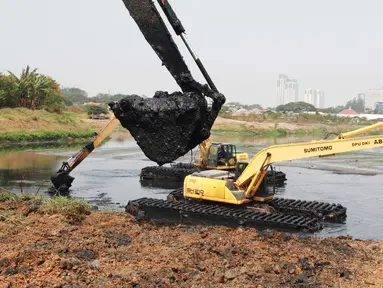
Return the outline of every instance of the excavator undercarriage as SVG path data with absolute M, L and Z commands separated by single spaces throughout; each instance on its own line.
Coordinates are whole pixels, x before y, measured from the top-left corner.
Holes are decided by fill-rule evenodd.
M 315 232 L 321 230 L 324 226 L 324 222 L 340 223 L 344 223 L 347 217 L 346 213 L 347 209 L 341 205 L 323 202 L 298 200 L 281 198 L 275 198 L 271 200 L 263 202 L 253 202 L 248 205 L 232 205 L 184 198 L 182 188 L 174 191 L 169 194 L 167 200 L 148 198 L 142 198 L 131 201 L 127 204 L 125 210 L 139 220 L 154 220 L 157 222 L 195 224 L 193 223 L 208 224 L 216 224 L 229 226 L 233 227 L 238 226 L 263 228 L 274 228 L 282 230 L 296 230 L 306 232 Z
M 170 166 L 149 166 L 145 167 L 141 170 L 140 177 L 140 181 L 143 186 L 150 186 L 163 188 L 172 187 L 177 188 L 181 183 L 181 186 L 186 176 L 198 171 L 203 170 L 193 164 L 180 162 Z M 272 187 L 279 187 L 284 186 L 286 180 L 287 180 L 285 172 L 273 170 L 268 170 L 266 175 L 265 180 L 268 185 Z M 170 184 L 174 184 L 173 186 Z

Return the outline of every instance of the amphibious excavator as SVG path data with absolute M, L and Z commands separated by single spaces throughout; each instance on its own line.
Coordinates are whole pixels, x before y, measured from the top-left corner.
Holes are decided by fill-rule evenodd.
M 194 173 L 185 177 L 183 188 L 170 193 L 167 200 L 145 198 L 129 201 L 126 207 L 126 211 L 140 219 L 151 219 L 171 221 L 182 221 L 191 222 L 195 219 L 211 223 L 217 222 L 225 225 L 267 227 L 278 227 L 282 229 L 296 229 L 313 232 L 322 229 L 324 222 L 336 222 L 343 223 L 346 219 L 346 208 L 341 205 L 322 202 L 278 198 L 263 184 L 267 169 L 272 163 L 314 157 L 329 157 L 342 153 L 372 148 L 383 147 L 383 135 L 351 138 L 350 137 L 383 127 L 383 121 L 367 127 L 340 134 L 334 139 L 278 145 L 268 147 L 261 150 L 248 162 L 238 162 L 235 175 L 218 170 L 208 170 Z
M 237 162 L 247 161 L 249 158 L 248 153 L 237 151 L 236 145 L 231 143 L 213 142 L 211 142 L 210 138 L 199 145 L 199 153 L 195 160 L 192 156 L 191 162 L 183 162 L 171 163 L 170 166 L 149 166 L 142 168 L 140 175 L 141 184 L 144 186 L 167 188 L 169 187 L 174 188 L 179 186 L 179 183 L 182 183 L 185 177 L 197 171 L 212 170 L 212 169 L 231 172 L 235 172 Z M 264 179 L 268 185 L 272 185 L 276 187 L 283 186 L 287 179 L 286 174 L 281 171 L 278 171 L 271 165 Z

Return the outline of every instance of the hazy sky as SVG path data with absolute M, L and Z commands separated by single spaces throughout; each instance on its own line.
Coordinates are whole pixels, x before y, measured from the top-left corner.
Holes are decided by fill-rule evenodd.
M 239 101 L 245 103 L 259 103 L 266 106 L 276 104 L 276 80 L 280 72 L 299 79 L 301 97 L 305 88 L 317 88 L 325 91 L 325 107 L 344 103 L 359 93 L 383 86 L 383 49 L 382 22 L 383 0 L 323 0 L 319 1 L 297 0 L 242 0 L 238 1 L 220 0 L 170 0 L 171 4 L 183 23 L 189 39 L 220 91 L 227 97 L 227 101 Z M 51 76 L 64 86 L 74 86 L 86 90 L 91 97 L 100 92 L 145 94 L 151 97 L 156 90 L 175 91 L 179 89 L 174 80 L 146 41 L 121 0 L 69 0 L 63 1 L 41 0 L 0 0 L 0 72 L 12 71 L 18 73 L 28 64 L 40 72 Z M 179 37 L 173 36 L 196 80 L 204 81 Z

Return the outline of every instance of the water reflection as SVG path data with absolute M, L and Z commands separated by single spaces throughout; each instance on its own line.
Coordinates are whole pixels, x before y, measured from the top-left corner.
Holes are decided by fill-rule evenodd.
M 72 149 L 74 150 L 82 148 L 85 143 L 48 143 L 44 144 L 32 144 L 24 145 L 2 146 L 0 149 L 0 186 L 4 187 L 13 192 L 18 193 L 22 191 L 35 193 L 39 189 L 44 188 L 43 190 L 47 191 L 51 185 L 50 180 L 51 174 L 58 170 L 58 164 L 67 159 L 68 157 L 55 154 L 54 152 Z
M 140 180 L 141 185 L 142 187 L 157 188 L 172 189 L 174 190 L 182 187 L 183 186 L 183 182 L 178 182 L 166 180 Z

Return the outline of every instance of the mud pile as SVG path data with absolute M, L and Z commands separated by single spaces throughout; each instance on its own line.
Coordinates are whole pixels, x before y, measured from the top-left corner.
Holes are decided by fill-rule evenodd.
M 171 94 L 161 91 L 157 91 L 153 98 L 145 98 L 135 95 L 129 96 L 117 102 L 110 103 L 109 105 L 116 117 L 121 123 L 124 128 L 128 129 L 145 155 L 151 160 L 155 162 L 159 165 L 172 162 L 184 155 L 203 141 L 210 137 L 210 130 L 225 100 L 224 96 L 211 90 L 206 86 L 200 85 L 199 92 L 175 92 Z M 213 99 L 213 105 L 209 107 L 204 95 Z

